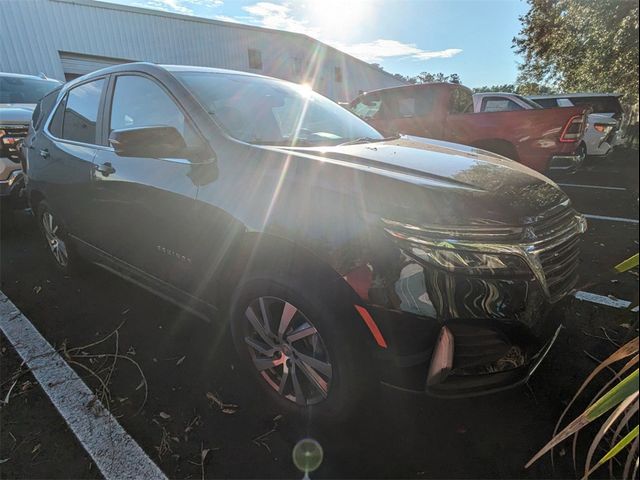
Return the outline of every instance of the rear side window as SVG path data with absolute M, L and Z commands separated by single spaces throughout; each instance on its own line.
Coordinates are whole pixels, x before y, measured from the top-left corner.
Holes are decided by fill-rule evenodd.
M 500 97 L 487 97 L 483 98 L 481 112 L 501 112 L 508 111 L 521 110 L 522 107 L 508 98 Z
M 352 104 L 351 109 L 355 114 L 362 118 L 366 120 L 376 117 L 381 107 L 382 103 L 379 95 L 373 94 L 363 96 L 358 99 Z
M 450 113 L 453 114 L 469 113 L 473 112 L 473 99 L 472 92 L 465 88 L 455 88 L 452 93 L 451 97 L 450 106 Z
M 90 144 L 96 144 L 96 128 L 101 95 L 104 84 L 104 79 L 100 79 L 92 82 L 86 83 L 72 89 L 68 92 L 64 112 L 62 132 L 62 138 L 69 140 Z
M 557 102 L 555 98 L 535 98 L 532 100 L 539 105 L 545 108 L 553 108 L 558 106 Z

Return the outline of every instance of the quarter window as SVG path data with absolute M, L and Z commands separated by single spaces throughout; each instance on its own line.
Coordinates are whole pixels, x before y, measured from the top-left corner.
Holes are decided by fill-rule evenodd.
M 96 127 L 101 95 L 104 84 L 104 79 L 100 79 L 95 81 L 83 84 L 70 90 L 67 96 L 62 127 L 62 138 L 69 140 L 92 144 L 96 144 Z
M 195 133 L 189 126 L 183 113 L 163 89 L 156 83 L 146 78 L 139 76 L 125 75 L 127 76 L 118 76 L 116 81 L 111 109 L 110 131 L 122 129 L 152 126 L 168 126 L 176 128 L 183 136 L 187 145 L 192 144 Z

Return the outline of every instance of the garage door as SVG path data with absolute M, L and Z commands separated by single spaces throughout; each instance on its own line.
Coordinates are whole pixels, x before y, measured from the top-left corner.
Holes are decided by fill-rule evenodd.
M 88 55 L 68 52 L 59 52 L 62 65 L 66 80 L 68 81 L 99 69 L 119 64 L 132 62 L 132 60 L 114 58 Z

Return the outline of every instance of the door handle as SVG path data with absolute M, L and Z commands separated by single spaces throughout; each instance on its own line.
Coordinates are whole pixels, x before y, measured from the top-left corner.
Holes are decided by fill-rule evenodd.
M 49 157 L 49 151 L 46 149 L 41 149 L 39 153 L 41 157 L 46 159 L 47 158 Z
M 114 168 L 110 162 L 106 162 L 97 166 L 96 165 L 96 170 L 102 174 L 102 176 L 107 177 L 112 174 L 116 172 L 116 169 Z

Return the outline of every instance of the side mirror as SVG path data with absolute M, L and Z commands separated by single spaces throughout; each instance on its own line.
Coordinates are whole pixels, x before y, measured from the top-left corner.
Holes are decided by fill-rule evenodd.
M 120 156 L 127 157 L 162 158 L 183 158 L 188 156 L 188 150 L 184 138 L 175 127 L 167 126 L 148 126 L 146 127 L 140 127 L 116 130 L 112 131 L 109 137 L 109 143 L 114 149 L 116 154 Z

